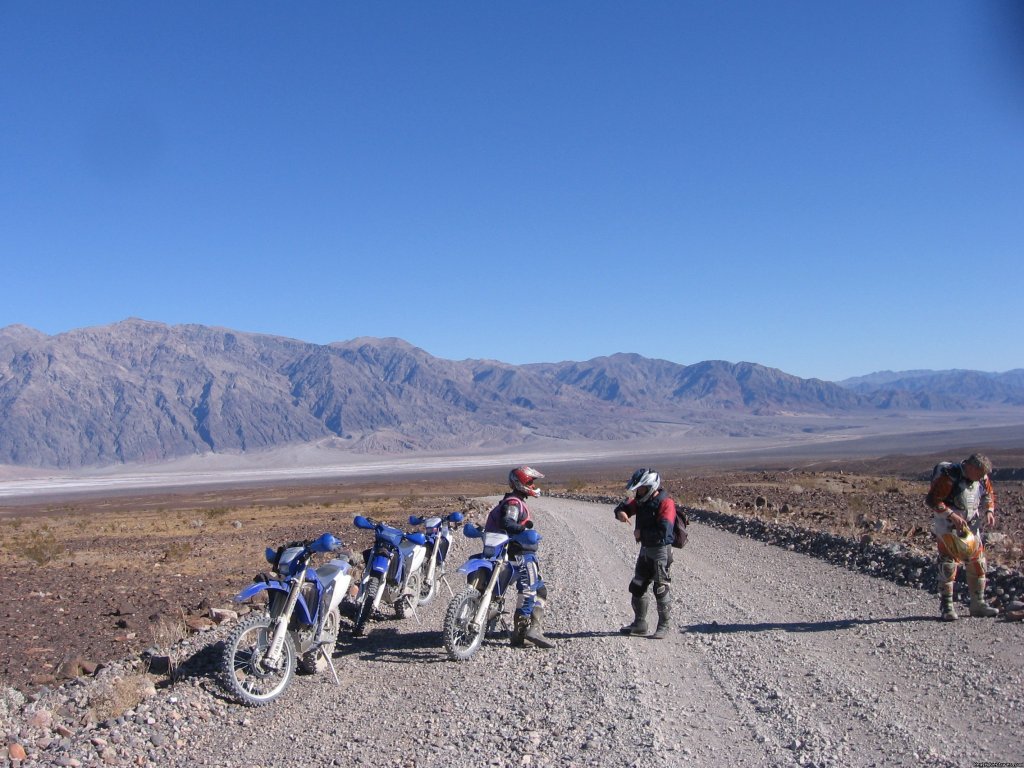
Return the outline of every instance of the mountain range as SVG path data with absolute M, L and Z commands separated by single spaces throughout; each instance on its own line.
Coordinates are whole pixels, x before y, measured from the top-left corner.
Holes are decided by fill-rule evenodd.
M 73 468 L 133 462 L 153 462 L 197 454 L 259 451 L 293 444 L 324 442 L 335 448 L 373 454 L 436 450 L 488 450 L 545 440 L 604 441 L 663 438 L 678 435 L 759 436 L 818 429 L 866 414 L 1024 408 L 1024 368 L 1002 373 L 963 371 L 880 372 L 839 382 L 800 378 L 756 363 L 707 361 L 686 365 L 624 353 L 577 362 L 513 365 L 491 360 L 446 361 L 399 339 L 362 338 L 322 345 L 287 338 L 195 325 L 169 325 L 131 318 L 113 325 L 75 330 L 51 336 L 18 324 L 0 329 L 0 464 L 35 467 Z

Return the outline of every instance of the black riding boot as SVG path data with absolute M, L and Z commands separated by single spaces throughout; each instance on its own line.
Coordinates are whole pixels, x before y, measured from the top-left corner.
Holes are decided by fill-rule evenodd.
M 658 622 L 656 630 L 651 636 L 652 639 L 662 639 L 666 637 L 670 630 L 671 605 L 666 594 L 665 599 L 658 599 L 656 603 L 658 614 Z
M 514 622 L 510 640 L 511 647 L 524 647 L 526 634 L 530 625 L 530 618 L 517 612 L 514 616 Z
M 525 633 L 525 639 L 540 648 L 547 649 L 553 648 L 554 644 L 543 634 L 542 625 L 544 614 L 544 608 L 536 605 L 533 609 L 530 619 L 530 623 Z
M 629 635 L 646 635 L 648 628 L 646 618 L 648 607 L 648 598 L 646 594 L 643 595 L 632 595 L 631 602 L 634 613 L 634 619 L 632 623 L 621 628 L 619 632 Z

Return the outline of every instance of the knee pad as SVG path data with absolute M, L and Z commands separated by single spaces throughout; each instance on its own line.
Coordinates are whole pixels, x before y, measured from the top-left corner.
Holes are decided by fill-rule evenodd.
M 654 594 L 657 600 L 660 602 L 668 598 L 670 591 L 670 585 L 667 583 L 656 583 L 654 586 Z
M 937 572 L 940 582 L 951 583 L 955 580 L 958 566 L 957 562 L 951 559 L 940 558 L 937 564 Z
M 629 583 L 629 592 L 634 595 L 639 596 L 643 595 L 647 589 L 647 585 L 648 584 L 634 580 Z
M 965 567 L 969 581 L 975 582 L 979 579 L 985 578 L 987 573 L 987 559 L 982 551 L 976 558 L 965 564 Z

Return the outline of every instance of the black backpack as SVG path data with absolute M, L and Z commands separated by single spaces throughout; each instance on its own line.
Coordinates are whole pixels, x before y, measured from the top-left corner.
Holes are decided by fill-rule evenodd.
M 682 549 L 687 541 L 688 535 L 687 533 L 688 519 L 682 508 L 677 505 L 675 519 L 673 527 L 673 537 L 672 547 Z

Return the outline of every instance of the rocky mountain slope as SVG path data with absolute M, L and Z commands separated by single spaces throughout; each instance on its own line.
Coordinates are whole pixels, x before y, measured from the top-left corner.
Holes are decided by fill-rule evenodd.
M 806 430 L 793 416 L 844 415 L 888 410 L 969 409 L 996 405 L 1024 408 L 1024 376 L 1010 376 L 971 399 L 966 390 L 947 391 L 938 386 L 886 387 L 872 390 L 862 382 L 844 386 L 815 379 L 802 379 L 755 363 L 707 361 L 688 366 L 624 353 L 582 362 L 542 363 L 517 366 L 490 360 L 442 360 L 401 340 L 365 338 L 325 345 L 196 325 L 173 326 L 133 319 L 108 326 L 82 329 L 51 336 L 19 325 L 0 329 L 0 464 L 68 468 L 166 459 L 210 452 L 245 452 L 323 440 L 339 448 L 375 453 L 427 450 L 500 448 L 545 439 L 584 441 L 660 437 L 681 434 L 751 435 Z

